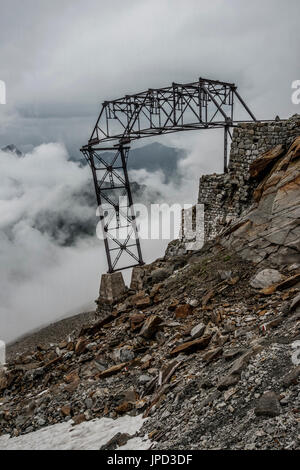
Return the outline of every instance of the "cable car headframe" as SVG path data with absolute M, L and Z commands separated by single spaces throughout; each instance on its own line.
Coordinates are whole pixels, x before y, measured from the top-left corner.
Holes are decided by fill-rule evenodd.
M 109 273 L 135 266 L 144 265 L 127 169 L 128 154 L 130 149 L 129 143 L 138 139 L 182 131 L 224 128 L 224 172 L 228 172 L 228 137 L 232 138 L 230 129 L 242 122 L 234 118 L 234 103 L 238 102 L 248 115 L 251 122 L 257 120 L 238 92 L 235 84 L 201 78 L 196 82 L 183 84 L 175 83 L 167 87 L 151 89 L 110 101 L 103 102 L 99 116 L 88 143 L 81 148 L 92 172 L 107 258 Z M 122 230 L 126 231 L 126 237 L 119 235 Z M 122 258 L 126 259 L 126 265 L 122 264 Z

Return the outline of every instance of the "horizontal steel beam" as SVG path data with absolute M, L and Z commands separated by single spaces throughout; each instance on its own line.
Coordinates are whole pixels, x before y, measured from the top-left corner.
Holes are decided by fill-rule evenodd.
M 133 208 L 133 204 L 127 169 L 127 161 L 129 149 L 127 145 L 132 141 L 148 137 L 178 132 L 205 129 L 215 129 L 224 128 L 224 171 L 227 171 L 227 143 L 230 136 L 230 128 L 236 126 L 242 122 L 254 122 L 256 118 L 238 92 L 234 83 L 229 83 L 211 79 L 199 78 L 197 82 L 187 83 L 173 83 L 169 86 L 161 88 L 152 88 L 142 92 L 103 102 L 101 110 L 89 141 L 81 149 L 92 171 L 98 205 L 102 208 L 102 200 L 106 200 L 112 211 L 113 216 L 104 222 L 104 216 L 100 216 L 104 237 L 104 241 L 108 263 L 109 273 L 135 266 L 142 265 L 143 261 Z M 251 121 L 244 121 L 236 120 L 234 114 L 234 102 L 235 98 L 250 116 Z M 130 232 L 125 240 L 121 241 L 113 234 L 114 230 L 124 228 L 119 217 L 124 217 Z M 124 252 L 134 260 L 134 264 L 123 267 L 119 267 L 120 258 Z M 115 198 L 116 194 L 126 195 L 128 199 L 128 205 L 125 210 L 121 208 Z M 114 152 L 114 156 L 111 160 L 106 152 Z M 130 240 L 133 233 L 135 241 Z M 115 250 L 118 254 L 113 257 Z

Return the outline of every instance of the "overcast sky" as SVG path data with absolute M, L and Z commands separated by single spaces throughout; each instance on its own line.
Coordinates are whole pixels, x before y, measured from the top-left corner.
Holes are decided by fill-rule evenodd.
M 73 154 L 86 141 L 90 134 L 103 100 L 153 87 L 165 86 L 172 82 L 194 81 L 200 76 L 234 82 L 238 85 L 241 94 L 259 118 L 286 117 L 300 111 L 291 101 L 291 82 L 300 78 L 299 61 L 300 30 L 299 25 L 300 4 L 299 0 L 200 0 L 37 0 L 0 0 L 0 78 L 7 83 L 7 105 L 0 105 L 0 146 L 15 142 L 23 151 L 43 142 L 64 142 Z M 187 137 L 179 136 L 182 145 L 191 138 L 190 133 Z
M 197 80 L 200 76 L 236 83 L 241 94 L 259 119 L 273 119 L 277 115 L 284 118 L 300 111 L 300 105 L 292 105 L 292 81 L 300 80 L 299 57 L 299 26 L 300 0 L 294 0 L 69 0 L 0 0 L 0 79 L 7 83 L 7 105 L 0 104 L 0 148 L 12 142 L 27 154 L 23 158 L 0 151 L 0 339 L 10 340 L 23 333 L 62 316 L 91 308 L 99 285 L 100 274 L 106 270 L 106 261 L 102 243 L 95 236 L 79 239 L 73 246 L 63 246 L 36 222 L 56 220 L 60 215 L 64 220 L 77 219 L 86 224 L 86 208 L 76 202 L 72 194 L 84 192 L 91 181 L 91 175 L 87 168 L 70 161 L 70 156 L 80 158 L 79 148 L 88 141 L 103 101 L 150 88 L 166 86 L 174 82 L 189 82 Z M 147 185 L 148 190 L 157 190 L 167 202 L 195 203 L 197 196 L 199 176 L 204 173 L 221 172 L 223 159 L 223 134 L 218 131 L 179 133 L 161 137 L 160 142 L 186 149 L 186 158 L 180 160 L 177 169 L 182 181 L 164 181 L 163 174 L 142 169 L 130 174 L 134 180 Z M 151 241 L 146 245 L 142 240 L 143 254 L 147 262 L 163 255 L 167 240 Z

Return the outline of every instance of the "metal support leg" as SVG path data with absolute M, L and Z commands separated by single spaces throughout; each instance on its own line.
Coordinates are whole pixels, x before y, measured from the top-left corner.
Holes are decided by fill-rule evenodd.
M 134 213 L 132 196 L 127 169 L 127 160 L 129 148 L 121 145 L 116 148 L 92 148 L 85 154 L 91 166 L 102 228 L 104 244 L 108 263 L 108 273 L 110 273 L 135 266 L 140 266 L 144 264 L 142 256 L 136 221 L 136 217 Z M 121 255 L 126 255 L 127 259 L 125 267 L 121 265 L 122 259 L 126 256 Z M 133 259 L 134 263 L 128 264 L 129 257 Z
M 127 166 L 127 162 L 126 160 L 124 151 L 123 146 L 120 146 L 120 151 L 123 169 L 127 192 L 129 209 L 133 227 L 136 244 L 138 255 L 139 261 L 139 265 L 144 265 L 140 244 L 136 222 L 136 217 L 134 212 L 132 195 L 128 175 Z
M 225 126 L 224 129 L 224 173 L 228 173 L 228 138 L 229 126 Z
M 93 152 L 89 152 L 89 160 L 93 176 L 93 179 L 95 190 L 98 208 L 102 206 L 101 195 L 97 178 L 97 176 Z M 109 273 L 113 272 L 112 266 L 112 262 L 110 254 L 109 246 L 107 236 L 104 225 L 104 217 L 101 213 L 100 218 L 100 220 L 102 225 L 102 229 L 105 248 L 106 252 L 108 267 L 108 271 Z

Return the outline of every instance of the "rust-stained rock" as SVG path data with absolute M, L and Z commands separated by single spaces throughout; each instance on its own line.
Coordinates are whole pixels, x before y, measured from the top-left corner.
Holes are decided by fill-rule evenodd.
M 162 322 L 162 319 L 156 315 L 151 315 L 145 322 L 141 330 L 140 335 L 147 339 L 149 339 L 158 331 L 159 327 Z
M 158 385 L 160 386 L 166 384 L 171 378 L 176 370 L 180 365 L 180 362 L 179 362 L 175 360 L 173 361 L 162 368 L 159 374 Z
M 250 165 L 249 172 L 251 177 L 256 178 L 265 170 L 271 165 L 275 163 L 278 159 L 278 158 L 282 156 L 284 152 L 284 148 L 283 145 L 277 145 L 277 146 L 270 150 L 266 152 L 260 157 L 253 161 Z
M 73 424 L 74 426 L 77 425 L 81 424 L 82 422 L 86 421 L 86 417 L 84 413 L 77 415 L 73 417 Z
M 184 319 L 186 318 L 193 313 L 193 307 L 189 304 L 183 304 L 177 306 L 175 311 L 175 315 L 176 319 Z
M 151 300 L 149 296 L 147 295 L 142 298 L 138 299 L 137 299 L 135 304 L 137 308 L 143 309 L 151 305 Z
M 64 376 L 64 381 L 69 384 L 73 383 L 74 382 L 79 382 L 80 380 L 77 370 L 76 370 Z
M 80 354 L 84 352 L 88 343 L 89 342 L 85 339 L 87 338 L 80 337 L 82 338 L 79 338 L 76 344 L 75 348 L 75 352 L 76 354 Z
M 140 309 L 146 308 L 147 307 L 151 305 L 151 299 L 149 295 L 145 294 L 145 291 L 141 291 L 136 294 L 137 295 L 132 296 L 131 300 L 131 304 Z
M 52 366 L 57 364 L 58 363 L 62 361 L 63 356 L 57 356 L 57 357 L 48 362 L 44 365 L 44 371 L 48 371 L 47 370 L 52 368 Z
M 65 405 L 61 407 L 61 411 L 62 415 L 66 417 L 69 416 L 70 416 L 71 412 L 71 406 L 69 405 Z
M 174 348 L 170 353 L 171 356 L 174 356 L 180 353 L 186 353 L 186 354 L 194 352 L 205 349 L 208 345 L 211 339 L 211 335 L 208 335 L 198 339 L 184 343 Z
M 211 290 L 203 297 L 202 302 L 202 306 L 205 307 L 214 296 L 215 295 L 215 291 L 213 290 Z
M 69 351 L 73 351 L 75 347 L 73 342 L 71 341 L 69 342 L 68 342 L 67 346 L 67 350 Z
M 141 313 L 137 313 L 135 314 L 131 314 L 130 317 L 130 326 L 132 331 L 134 331 L 141 327 L 146 317 L 145 314 Z
M 126 363 L 121 363 L 117 365 L 109 368 L 103 371 L 98 374 L 99 378 L 104 378 L 109 377 L 119 372 L 125 367 Z
M 133 404 L 131 402 L 125 401 L 123 402 L 115 408 L 115 412 L 119 414 L 123 414 L 128 412 L 133 409 Z
M 82 328 L 80 333 L 79 336 L 90 335 L 94 335 L 100 331 L 105 325 L 109 323 L 115 319 L 115 316 L 111 313 L 95 323 L 94 325 Z
M 278 290 L 284 290 L 294 286 L 296 284 L 300 282 L 300 273 L 297 273 L 297 274 L 286 279 L 278 284 L 277 287 Z
M 266 287 L 259 292 L 260 294 L 267 295 L 265 296 L 271 295 L 275 293 L 277 288 L 276 285 L 271 285 L 273 286 Z
M 157 296 L 157 295 L 161 289 L 163 285 L 163 283 L 158 283 L 156 284 L 155 284 L 151 290 L 150 295 L 150 297 L 154 297 Z

